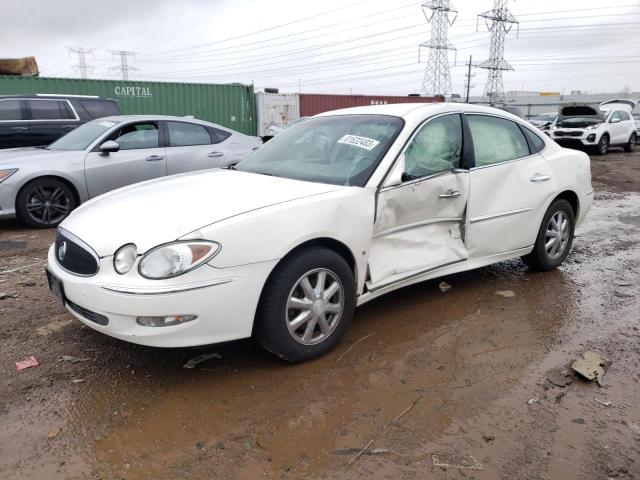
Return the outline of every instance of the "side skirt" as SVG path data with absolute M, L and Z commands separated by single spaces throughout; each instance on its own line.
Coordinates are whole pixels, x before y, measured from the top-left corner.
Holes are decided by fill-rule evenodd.
M 415 274 L 391 284 L 377 287 L 374 285 L 368 285 L 369 291 L 359 296 L 357 304 L 358 306 L 392 291 L 417 283 L 443 276 L 475 269 L 514 258 L 518 258 L 532 252 L 533 245 L 524 248 L 486 257 L 458 262 L 430 270 L 422 274 L 415 275 Z

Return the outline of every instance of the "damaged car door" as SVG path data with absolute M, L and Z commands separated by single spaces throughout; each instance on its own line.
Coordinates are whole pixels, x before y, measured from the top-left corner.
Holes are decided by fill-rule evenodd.
M 474 146 L 475 165 L 470 172 L 470 194 L 468 211 L 467 245 L 470 258 L 474 259 L 516 251 L 533 245 L 540 225 L 540 214 L 546 210 L 546 203 L 552 198 L 558 186 L 553 169 L 544 157 L 545 142 L 533 131 L 510 120 L 491 115 L 467 113 L 466 117 Z
M 443 266 L 463 261 L 468 257 L 462 229 L 469 190 L 469 171 L 463 168 L 463 139 L 461 114 L 452 113 L 433 117 L 418 128 L 393 167 L 377 198 L 376 217 L 369 260 L 369 290 L 375 290 Z

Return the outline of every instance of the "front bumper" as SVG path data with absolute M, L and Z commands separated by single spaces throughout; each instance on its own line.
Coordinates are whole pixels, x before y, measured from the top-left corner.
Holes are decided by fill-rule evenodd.
M 16 214 L 15 208 L 16 194 L 15 188 L 8 183 L 2 182 L 0 185 L 0 219 L 7 218 L 14 218 Z M 7 181 L 11 180 L 10 177 Z
M 67 272 L 60 267 L 55 258 L 53 246 L 49 249 L 47 269 L 63 284 L 65 296 L 69 301 L 64 305 L 77 318 L 89 327 L 115 338 L 138 344 L 160 347 L 184 347 L 210 344 L 245 338 L 251 336 L 256 309 L 264 283 L 277 262 L 276 260 L 222 269 L 204 265 L 180 277 L 163 281 L 151 281 L 132 276 L 130 280 L 113 272 L 109 265 L 102 265 L 111 261 L 111 257 L 101 259 L 101 272 L 92 277 L 82 277 Z M 138 316 L 163 316 L 167 315 L 197 315 L 197 319 L 180 325 L 157 327 L 140 326 L 135 322 Z M 108 324 L 102 325 L 102 317 L 106 317 Z
M 555 130 L 551 130 L 548 132 L 550 137 L 560 145 L 566 148 L 583 149 L 591 147 L 595 147 L 600 139 L 600 134 L 595 132 L 592 130 L 583 130 L 579 136 L 574 136 L 566 135 L 558 136 Z

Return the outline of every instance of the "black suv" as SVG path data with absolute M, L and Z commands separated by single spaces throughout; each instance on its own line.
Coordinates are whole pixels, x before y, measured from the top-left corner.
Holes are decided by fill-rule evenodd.
M 59 138 L 80 125 L 94 119 L 108 116 L 119 115 L 120 111 L 115 100 L 94 96 L 46 94 L 36 94 L 34 95 L 12 95 L 0 96 L 0 149 L 7 148 L 48 145 Z

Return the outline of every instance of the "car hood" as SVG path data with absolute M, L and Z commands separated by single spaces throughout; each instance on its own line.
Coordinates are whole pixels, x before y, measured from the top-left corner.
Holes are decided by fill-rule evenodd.
M 0 150 L 0 166 L 7 167 L 20 163 L 32 160 L 38 161 L 44 158 L 51 159 L 57 157 L 68 157 L 71 152 L 67 151 L 58 151 L 46 150 L 41 148 L 31 147 L 23 147 L 19 148 L 4 149 Z
M 616 100 L 611 100 L 600 103 L 600 108 L 605 107 L 610 109 L 613 108 L 631 113 L 634 109 L 638 103 L 637 101 L 629 99 L 614 99 Z
M 127 243 L 135 243 L 140 254 L 157 245 L 175 240 L 202 227 L 248 212 L 310 196 L 328 193 L 346 187 L 287 179 L 238 171 L 215 169 L 202 172 L 193 172 L 149 181 L 122 188 L 97 197 L 81 206 L 62 222 L 61 227 L 75 235 L 92 247 L 100 257 L 111 255 L 121 246 Z
M 601 122 L 604 122 L 604 118 L 601 112 L 598 108 L 585 103 L 575 102 L 573 103 L 563 104 L 559 106 L 558 114 L 559 116 L 558 121 L 559 123 L 564 119 L 572 117 L 582 117 L 586 118 L 590 117 Z

